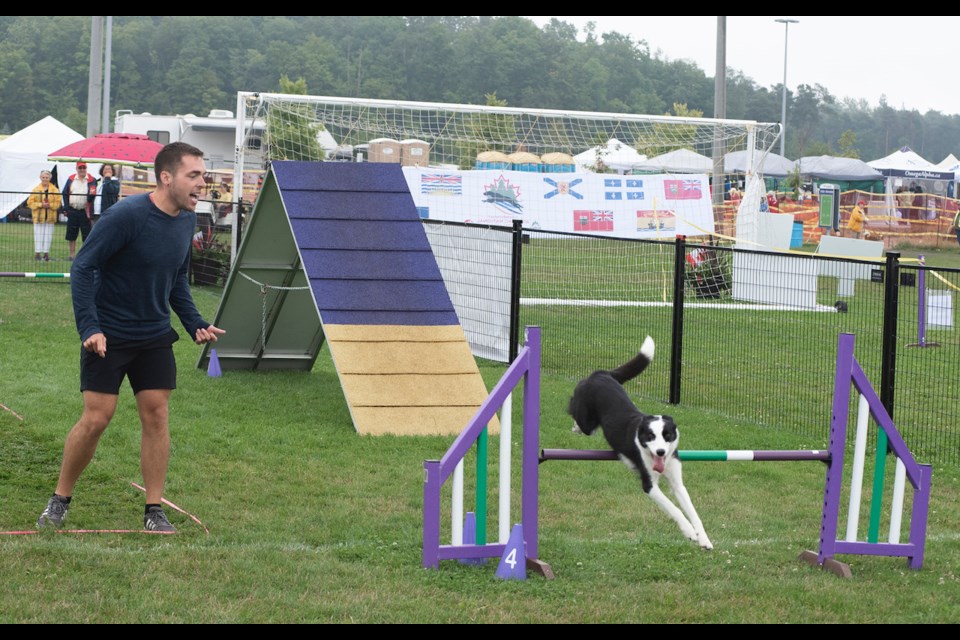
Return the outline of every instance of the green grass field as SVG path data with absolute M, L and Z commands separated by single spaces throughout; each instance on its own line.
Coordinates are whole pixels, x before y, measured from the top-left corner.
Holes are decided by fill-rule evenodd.
M 0 535 L 0 570 L 6 581 L 0 595 L 0 623 L 960 623 L 960 469 L 935 465 L 925 567 L 910 571 L 902 558 L 841 557 L 852 565 L 854 577 L 847 581 L 797 560 L 800 551 L 817 548 L 824 477 L 822 463 L 687 463 L 684 478 L 716 549 L 706 553 L 680 536 L 674 524 L 641 494 L 637 482 L 620 463 L 552 462 L 541 465 L 540 556 L 554 569 L 555 580 L 502 581 L 495 578 L 496 561 L 474 567 L 446 560 L 437 571 L 421 568 L 423 460 L 441 457 L 453 438 L 357 436 L 326 346 L 311 373 L 230 371 L 215 379 L 195 367 L 200 348 L 183 338 L 175 346 L 180 374 L 171 405 L 172 452 L 166 498 L 201 521 L 167 509 L 178 535 L 74 534 Z M 66 283 L 0 279 L 0 462 L 0 531 L 31 530 L 55 483 L 64 437 L 81 412 L 77 375 L 78 342 Z M 115 419 L 76 490 L 68 524 L 81 529 L 139 529 L 142 522 L 138 423 L 129 388 L 124 388 Z M 672 413 L 682 426 L 683 448 L 822 449 L 826 442 L 717 413 L 644 401 L 647 411 Z M 564 408 L 572 385 L 567 377 L 544 375 L 541 403 L 541 446 L 602 448 L 602 442 L 573 434 Z M 207 318 L 214 316 L 220 290 L 196 289 L 196 300 Z M 481 372 L 490 388 L 502 377 L 505 366 L 481 360 Z M 515 424 L 522 404 L 515 400 Z

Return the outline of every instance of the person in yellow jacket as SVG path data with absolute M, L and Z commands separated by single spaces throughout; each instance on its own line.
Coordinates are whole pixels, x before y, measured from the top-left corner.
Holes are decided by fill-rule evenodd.
M 40 174 L 41 183 L 33 189 L 27 200 L 27 205 L 31 210 L 34 229 L 35 251 L 35 261 L 50 261 L 49 252 L 58 211 L 62 203 L 62 197 L 58 188 L 51 182 L 52 174 L 49 170 L 43 170 Z
M 850 216 L 847 223 L 847 228 L 849 231 L 851 236 L 855 238 L 861 238 L 865 222 L 867 221 L 864 211 L 866 204 L 864 200 L 859 200 L 851 212 Z

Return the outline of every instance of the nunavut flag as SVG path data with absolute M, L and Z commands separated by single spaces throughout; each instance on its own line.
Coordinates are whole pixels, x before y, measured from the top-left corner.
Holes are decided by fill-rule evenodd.
M 574 231 L 608 231 L 612 232 L 614 228 L 613 217 L 613 212 L 608 210 L 573 210 L 573 227 Z
M 663 180 L 664 185 L 665 199 L 672 200 L 701 199 L 702 195 L 701 180 L 691 179 L 683 179 L 681 180 Z

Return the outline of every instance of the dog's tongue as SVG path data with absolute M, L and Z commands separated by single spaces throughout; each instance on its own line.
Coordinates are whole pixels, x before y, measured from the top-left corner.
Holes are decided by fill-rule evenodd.
M 663 473 L 665 464 L 665 457 L 655 456 L 653 458 L 653 469 L 659 473 Z

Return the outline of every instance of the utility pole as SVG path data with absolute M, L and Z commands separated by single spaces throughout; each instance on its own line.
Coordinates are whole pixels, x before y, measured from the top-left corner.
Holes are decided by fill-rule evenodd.
M 87 127 L 86 136 L 91 137 L 100 132 L 100 127 L 102 108 L 101 95 L 103 80 L 103 36 L 104 16 L 93 16 L 91 26 L 91 37 L 88 90 Z
M 787 68 L 788 38 L 789 24 L 799 23 L 796 19 L 783 18 L 781 19 L 775 19 L 775 22 L 784 24 L 785 28 L 784 45 L 784 76 L 782 92 L 781 136 L 780 143 L 780 155 L 785 157 L 785 146 L 786 128 L 785 130 L 786 116 L 787 84 Z
M 111 109 L 111 98 L 110 94 L 111 90 L 112 42 L 112 16 L 105 16 L 104 43 L 104 55 L 102 103 L 102 116 L 100 133 L 109 133 L 111 130 L 111 123 L 110 119 Z
M 715 76 L 714 119 L 720 119 L 726 118 L 726 66 L 725 61 L 726 39 L 726 16 L 717 16 L 717 30 Z M 725 196 L 723 162 L 726 151 L 718 127 L 715 134 L 713 149 L 713 179 L 712 200 L 715 205 L 722 204 Z

